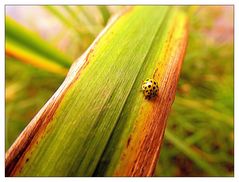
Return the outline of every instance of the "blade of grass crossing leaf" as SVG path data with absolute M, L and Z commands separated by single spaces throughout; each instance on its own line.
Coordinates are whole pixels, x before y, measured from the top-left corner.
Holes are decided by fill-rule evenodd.
M 46 41 L 41 38 L 36 34 L 27 29 L 19 24 L 9 17 L 7 15 L 6 20 L 6 44 L 9 40 L 11 45 L 14 42 L 15 45 L 18 45 L 38 54 L 38 55 L 50 60 L 54 63 L 66 68 L 70 68 L 71 62 L 70 58 L 57 49 L 52 46 Z M 25 51 L 20 49 L 19 49 L 19 51 Z M 12 52 L 14 51 L 9 50 Z
M 58 9 L 60 7 L 58 6 L 44 6 L 45 9 L 57 17 L 62 22 L 67 26 L 73 28 L 74 28 L 74 26 L 71 21 L 68 20 L 70 19 L 66 19 L 68 18 L 64 16 L 62 12 Z
M 68 17 L 62 13 L 64 12 L 62 11 L 58 8 L 62 8 L 62 6 L 44 6 L 45 9 L 52 14 L 56 16 L 55 17 L 59 19 L 59 21 L 63 23 L 65 26 L 70 28 L 76 32 L 78 36 L 77 38 L 83 39 L 82 38 L 83 34 L 80 28 L 77 27 L 78 23 L 72 21 L 72 17 Z M 64 5 L 63 7 L 65 7 Z
M 82 14 L 87 20 L 91 25 L 95 25 L 99 23 L 95 20 L 95 19 L 93 14 L 88 10 L 87 11 L 87 6 L 76 6 L 77 12 L 82 13 Z M 97 15 L 96 13 L 95 17 Z
M 28 48 L 18 44 L 10 39 L 6 38 L 6 42 L 5 46 L 6 52 L 7 55 L 23 62 L 34 66 L 41 69 L 46 70 L 50 72 L 56 73 L 64 76 L 67 74 L 68 70 L 68 69 L 60 65 L 56 62 L 54 62 L 50 59 L 41 55 L 36 52 L 29 49 Z
M 72 19 L 73 19 L 75 23 L 80 25 L 80 21 L 81 21 L 78 16 L 74 11 L 71 6 L 63 6 L 63 7 L 69 14 L 71 18 Z
M 73 8 L 69 6 L 63 6 L 64 8 L 69 14 L 74 21 L 76 25 L 77 23 L 78 27 L 77 29 L 86 29 L 88 33 L 93 34 L 91 35 L 96 35 L 97 33 L 95 29 L 94 29 L 95 27 L 88 25 L 90 24 L 86 21 L 88 20 L 81 19 L 79 15 L 75 12 Z
M 108 20 L 110 17 L 110 13 L 107 6 L 101 5 L 102 6 L 97 6 L 101 13 L 103 20 L 103 24 L 106 25 L 108 21 Z

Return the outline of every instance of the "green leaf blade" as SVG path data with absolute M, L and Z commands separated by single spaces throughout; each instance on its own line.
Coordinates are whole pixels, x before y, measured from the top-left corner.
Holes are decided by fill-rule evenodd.
M 69 68 L 71 64 L 71 59 L 60 51 L 56 49 L 52 46 L 46 41 L 42 39 L 34 33 L 30 31 L 16 22 L 14 20 L 7 16 L 6 19 L 6 44 L 17 44 L 23 46 L 25 50 L 26 49 L 33 51 L 42 56 L 66 68 Z M 9 43 L 8 40 L 12 40 Z
M 182 18 L 182 25 L 179 26 L 179 32 L 175 32 L 171 30 L 177 14 L 171 14 L 170 8 L 166 6 L 131 7 L 111 25 L 104 33 L 73 66 L 68 75 L 65 81 L 56 93 L 33 120 L 31 123 L 38 126 L 37 130 L 31 131 L 31 125 L 26 131 L 33 132 L 34 136 L 28 145 L 11 174 L 19 176 L 84 176 L 101 175 L 97 171 L 97 166 L 101 166 L 105 153 L 110 147 L 109 142 L 117 132 L 122 133 L 123 137 L 118 140 L 117 133 L 113 149 L 116 155 L 111 153 L 112 163 L 107 163 L 111 166 L 102 168 L 101 174 L 106 175 L 116 175 L 115 171 L 119 169 L 117 164 L 125 150 L 124 148 L 132 131 L 134 124 L 144 124 L 146 118 L 142 117 L 141 108 L 145 108 L 145 112 L 150 111 L 147 115 L 153 111 L 159 113 L 157 110 L 151 110 L 153 106 L 156 108 L 161 98 L 157 97 L 158 101 L 147 101 L 140 90 L 141 88 L 141 81 L 147 77 L 154 77 L 162 79 L 172 63 L 171 57 L 175 54 L 179 63 L 176 62 L 174 67 L 181 66 L 183 51 L 185 51 L 185 37 L 181 37 L 181 32 L 185 35 L 184 29 L 185 17 Z M 174 45 L 176 40 L 183 43 L 177 53 L 176 49 L 168 49 L 168 45 Z M 85 62 L 81 68 L 73 68 L 81 61 Z M 177 78 L 179 71 L 175 70 L 175 75 Z M 173 34 L 172 43 L 169 35 Z M 128 175 L 123 170 L 121 175 Z M 149 168 L 150 174 L 153 169 Z M 155 74 L 161 75 L 161 77 L 154 75 Z M 173 82 L 174 89 L 176 82 Z M 170 84 L 166 87 L 171 88 Z M 138 135 L 136 132 L 136 140 Z

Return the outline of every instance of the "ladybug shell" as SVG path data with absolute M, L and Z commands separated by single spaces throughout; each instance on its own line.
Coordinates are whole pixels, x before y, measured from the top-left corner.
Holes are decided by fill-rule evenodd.
M 149 78 L 147 79 L 143 82 L 142 87 L 143 93 L 146 99 L 150 99 L 156 96 L 158 92 L 158 90 L 159 90 L 157 81 L 153 79 L 149 79 Z

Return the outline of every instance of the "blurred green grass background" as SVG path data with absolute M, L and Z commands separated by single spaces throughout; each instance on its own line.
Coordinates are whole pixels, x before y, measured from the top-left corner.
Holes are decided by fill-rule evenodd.
M 188 13 L 190 31 L 187 51 L 182 70 L 176 97 L 168 121 L 164 142 L 160 154 L 160 158 L 154 176 L 234 176 L 234 134 L 233 99 L 234 95 L 233 84 L 233 63 L 234 59 L 233 34 L 233 6 L 180 6 L 179 8 Z M 31 31 L 48 44 L 61 52 L 72 62 L 82 54 L 104 27 L 111 16 L 120 11 L 125 6 L 6 6 L 6 15 Z M 18 56 L 10 54 L 7 50 L 5 63 L 6 71 L 6 130 L 5 150 L 7 150 L 25 127 L 39 110 L 58 88 L 64 79 L 64 74 L 58 74 L 31 64 L 27 64 Z

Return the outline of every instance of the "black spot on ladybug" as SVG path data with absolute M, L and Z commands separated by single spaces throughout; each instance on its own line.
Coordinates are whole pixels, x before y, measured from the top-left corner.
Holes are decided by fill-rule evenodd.
M 151 86 L 152 85 L 147 86 L 150 88 Z
M 152 88 L 155 89 L 155 86 Z

